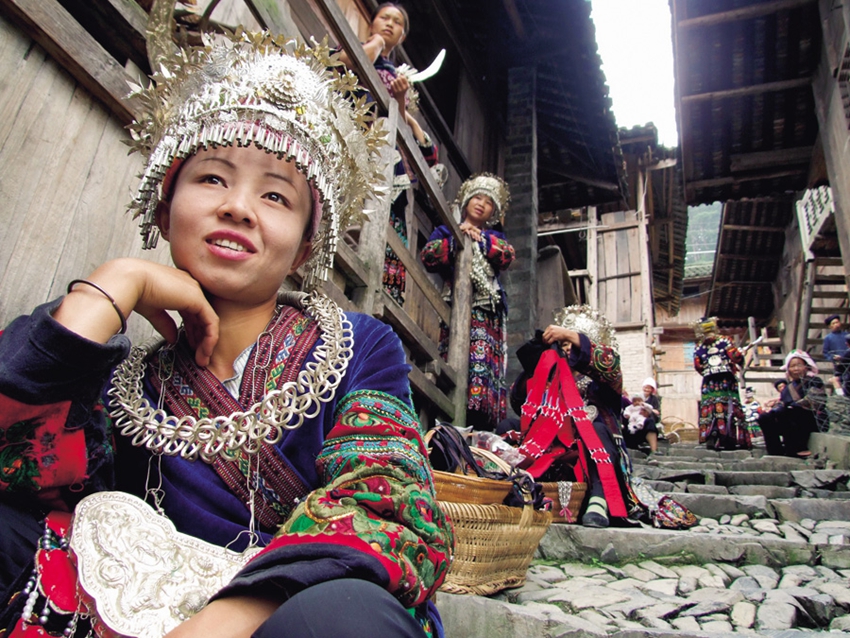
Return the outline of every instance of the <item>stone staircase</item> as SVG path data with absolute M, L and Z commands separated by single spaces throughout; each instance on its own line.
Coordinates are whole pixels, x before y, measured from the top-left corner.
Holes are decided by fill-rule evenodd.
M 633 454 L 634 474 L 693 510 L 701 524 L 684 532 L 643 527 L 595 529 L 574 525 L 553 524 L 541 542 L 525 586 L 487 598 L 439 593 L 437 600 L 449 638 L 525 636 L 529 637 L 612 636 L 618 638 L 711 636 L 741 634 L 790 637 L 806 633 L 822 635 L 850 633 L 850 471 L 850 438 L 813 434 L 816 458 L 805 461 L 764 455 L 763 450 L 715 452 L 689 444 L 672 445 L 649 458 L 638 452 Z

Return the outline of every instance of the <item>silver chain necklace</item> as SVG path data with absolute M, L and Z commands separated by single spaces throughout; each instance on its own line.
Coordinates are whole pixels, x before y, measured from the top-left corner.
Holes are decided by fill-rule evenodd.
M 286 293 L 283 300 L 303 310 L 318 323 L 323 343 L 315 348 L 311 359 L 299 373 L 297 379 L 269 392 L 248 410 L 225 416 L 199 418 L 192 416 L 177 417 L 166 413 L 161 407 L 154 408 L 143 394 L 143 382 L 149 349 L 135 346 L 129 356 L 115 369 L 109 394 L 110 414 L 118 431 L 129 438 L 134 446 L 145 447 L 154 453 L 181 457 L 192 460 L 199 457 L 210 464 L 217 455 L 231 460 L 240 452 L 256 454 L 265 442 L 272 445 L 280 441 L 284 429 L 292 430 L 301 426 L 305 418 L 313 418 L 318 414 L 321 404 L 332 400 L 345 373 L 353 353 L 354 342 L 352 326 L 338 305 L 322 294 Z

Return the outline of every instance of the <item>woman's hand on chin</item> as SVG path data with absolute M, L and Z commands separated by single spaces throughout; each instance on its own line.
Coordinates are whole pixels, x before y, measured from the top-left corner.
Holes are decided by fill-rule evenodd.
M 177 339 L 178 327 L 167 311 L 176 311 L 182 318 L 189 343 L 196 352 L 196 361 L 201 367 L 208 364 L 219 335 L 219 319 L 197 281 L 185 271 L 141 259 L 123 258 L 107 262 L 95 270 L 88 278 L 112 296 L 125 318 L 134 311 L 145 317 L 164 338 L 173 344 Z M 70 330 L 90 340 L 105 344 L 121 327 L 120 317 L 108 298 L 100 291 L 90 286 L 78 284 L 65 298 L 53 318 Z

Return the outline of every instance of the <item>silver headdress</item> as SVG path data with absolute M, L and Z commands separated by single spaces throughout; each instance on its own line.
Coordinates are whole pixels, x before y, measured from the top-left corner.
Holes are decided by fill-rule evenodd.
M 718 334 L 718 317 L 704 317 L 699 320 L 691 322 L 689 325 L 694 330 L 695 336 L 698 340 L 702 340 L 709 334 Z
M 150 88 L 134 87 L 144 106 L 144 114 L 130 126 L 133 148 L 145 156 L 148 162 L 130 209 L 138 216 L 145 248 L 155 247 L 159 233 L 153 221 L 158 203 L 171 195 L 167 191 L 176 171 L 170 169 L 202 148 L 224 145 L 254 146 L 296 163 L 298 170 L 306 176 L 314 197 L 312 234 L 313 247 L 303 288 L 314 289 L 328 276 L 340 232 L 361 219 L 365 199 L 385 193 L 378 152 L 386 142 L 386 132 L 374 118 L 364 97 L 356 98 L 351 93 L 358 88 L 356 76 L 341 67 L 325 44 L 308 47 L 263 33 L 248 34 L 240 29 L 233 36 L 203 47 L 180 51 L 163 60 Z
M 565 307 L 555 313 L 554 323 L 564 328 L 586 335 L 591 341 L 605 345 L 617 350 L 618 346 L 615 330 L 609 321 L 600 313 L 586 304 Z
M 473 196 L 483 194 L 491 198 L 495 206 L 495 210 L 491 220 L 496 221 L 504 221 L 504 216 L 509 206 L 510 200 L 510 193 L 507 183 L 498 176 L 488 173 L 479 173 L 472 176 L 463 183 L 458 191 L 455 204 L 459 206 L 459 210 L 462 215 L 469 201 Z

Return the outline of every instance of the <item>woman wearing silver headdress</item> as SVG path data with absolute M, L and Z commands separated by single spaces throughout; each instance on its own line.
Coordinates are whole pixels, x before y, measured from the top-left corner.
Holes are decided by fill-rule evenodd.
M 737 374 L 744 360 L 744 355 L 729 338 L 719 333 L 716 316 L 702 319 L 692 325 L 699 343 L 694 352 L 694 369 L 703 376 L 699 409 L 699 442 L 705 444 L 707 448 L 719 450 L 748 449 L 752 448 L 752 441 L 740 400 Z
M 439 633 L 438 617 L 428 601 L 444 579 L 452 554 L 452 530 L 436 503 L 430 468 L 410 401 L 409 370 L 400 341 L 388 326 L 362 314 L 344 312 L 316 289 L 330 268 L 340 230 L 361 217 L 363 202 L 380 187 L 381 130 L 367 126 L 368 110 L 346 98 L 355 78 L 328 70 L 331 60 L 326 47 L 289 49 L 267 34 L 237 34 L 220 43 L 177 54 L 139 95 L 147 111 L 131 128 L 135 145 L 148 161 L 132 208 L 140 218 L 146 247 L 167 239 L 176 268 L 136 259 L 114 259 L 69 286 L 67 295 L 15 320 L 0 336 L 0 617 L 7 636 L 86 635 L 89 625 L 98 636 L 181 636 L 384 635 L 421 637 Z M 169 343 L 133 350 L 123 333 L 131 311 L 146 317 Z M 283 281 L 303 265 L 305 293 L 278 294 Z M 179 330 L 167 311 L 178 311 L 184 323 Z
M 556 313 L 555 321 L 517 352 L 525 372 L 517 382 L 526 386 L 526 400 L 522 407 L 522 445 L 519 450 L 533 460 L 528 469 L 537 478 L 546 481 L 586 480 L 589 484 L 589 498 L 581 519 L 583 526 L 608 527 L 609 515 L 625 519 L 635 505 L 628 497 L 630 462 L 621 436 L 620 423 L 622 377 L 614 330 L 605 318 L 587 305 L 567 307 Z
M 474 240 L 473 249 L 472 284 L 473 288 L 468 381 L 467 424 L 481 430 L 493 430 L 505 418 L 507 405 L 506 362 L 506 340 L 507 298 L 498 274 L 508 268 L 515 258 L 515 252 L 500 228 L 510 200 L 508 187 L 504 180 L 492 174 L 482 173 L 471 177 L 463 183 L 454 204 L 461 213 L 460 230 Z M 420 254 L 420 258 L 428 271 L 439 273 L 444 281 L 443 298 L 451 302 L 456 249 L 449 227 L 441 225 L 435 229 Z M 441 328 L 440 349 L 444 357 L 448 346 L 448 327 L 443 324 Z

